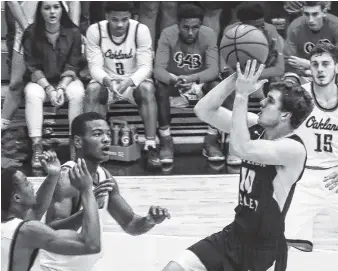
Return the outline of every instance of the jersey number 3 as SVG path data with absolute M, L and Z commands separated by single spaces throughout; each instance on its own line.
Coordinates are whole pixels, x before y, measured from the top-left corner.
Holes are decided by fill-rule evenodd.
M 242 167 L 241 172 L 240 190 L 244 192 L 251 193 L 255 177 L 256 172 L 253 170 L 247 169 L 249 168 Z
M 317 138 L 317 146 L 315 150 L 315 151 L 320 152 L 331 152 L 332 154 L 333 148 L 332 150 L 332 145 L 333 135 L 331 134 L 319 134 L 315 133 L 315 134 Z

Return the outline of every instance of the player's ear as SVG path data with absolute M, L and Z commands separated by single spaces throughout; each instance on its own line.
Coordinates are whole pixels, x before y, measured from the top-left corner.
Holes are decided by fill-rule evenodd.
M 287 120 L 291 119 L 292 113 L 288 112 L 282 112 L 282 113 L 281 117 L 283 121 L 287 121 Z
M 21 198 L 19 194 L 17 193 L 16 192 L 13 196 L 13 200 L 16 202 L 20 202 Z
M 335 72 L 338 73 L 338 63 L 336 61 L 335 66 Z
M 83 141 L 81 137 L 77 135 L 75 135 L 73 139 L 73 143 L 76 149 L 81 149 L 83 144 Z

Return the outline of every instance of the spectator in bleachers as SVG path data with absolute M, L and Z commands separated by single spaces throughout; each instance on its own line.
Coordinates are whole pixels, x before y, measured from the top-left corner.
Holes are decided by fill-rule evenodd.
M 8 50 L 13 50 L 11 58 L 12 64 L 11 66 L 9 91 L 8 91 L 4 101 L 1 119 L 1 130 L 6 129 L 10 124 L 14 116 L 22 101 L 23 91 L 24 85 L 28 82 L 24 82 L 23 79 L 25 73 L 26 67 L 24 63 L 23 52 L 23 48 L 21 43 L 23 34 L 27 27 L 34 22 L 38 1 L 5 1 L 11 13 L 9 16 L 13 16 L 15 21 L 15 35 L 13 48 L 9 47 Z M 68 1 L 69 6 L 63 1 L 62 1 L 64 6 L 70 11 L 70 17 L 77 25 L 79 20 L 80 8 L 79 2 L 73 1 Z
M 289 26 L 287 32 L 287 38 L 284 50 L 284 54 L 287 59 L 286 64 L 286 71 L 295 73 L 302 77 L 302 79 L 306 81 L 310 80 L 310 69 L 309 71 L 310 65 L 309 57 L 312 49 L 317 43 L 331 43 L 337 46 L 338 42 L 338 17 L 327 13 L 327 1 L 307 1 L 303 3 L 302 12 L 302 16 L 294 20 Z
M 163 30 L 161 34 L 157 49 L 154 72 L 154 76 L 157 81 L 156 99 L 158 104 L 159 120 L 160 148 L 160 158 L 162 163 L 172 163 L 174 158 L 174 145 L 170 130 L 170 113 L 171 101 L 176 101 L 171 97 L 183 97 L 187 106 L 189 96 L 194 96 L 199 98 L 206 92 L 211 89 L 217 84 L 216 80 L 218 75 L 218 57 L 217 39 L 214 31 L 206 26 L 202 26 L 203 14 L 203 10 L 198 6 L 191 4 L 180 5 L 178 13 L 178 23 Z M 225 159 L 218 142 L 218 130 L 210 127 L 205 138 L 203 154 L 211 161 L 221 161 Z
M 153 46 L 155 49 L 156 45 L 156 40 L 157 26 L 159 26 L 161 32 L 165 28 L 176 24 L 177 20 L 177 1 L 141 1 L 140 4 L 140 8 L 139 21 L 144 24 L 149 28 L 151 35 Z M 157 21 L 161 21 L 158 25 Z M 157 19 L 160 15 L 160 20 Z
M 147 162 L 147 166 L 152 169 L 157 168 L 161 166 L 156 147 L 156 139 L 157 108 L 155 96 L 155 88 L 151 77 L 153 68 L 152 43 L 150 32 L 147 26 L 131 19 L 133 7 L 133 3 L 129 2 L 107 2 L 105 8 L 106 16 L 107 20 L 102 21 L 96 24 L 90 26 L 87 32 L 87 59 L 90 73 L 93 79 L 87 87 L 84 111 L 87 112 L 95 111 L 106 117 L 108 105 L 116 102 L 120 100 L 125 100 L 138 106 L 145 128 L 145 134 L 146 138 L 144 152 Z
M 32 140 L 32 168 L 40 168 L 41 164 L 38 158 L 42 151 L 43 102 L 49 100 L 53 106 L 57 108 L 63 106 L 66 97 L 69 102 L 69 125 L 77 115 L 82 113 L 83 100 L 84 94 L 84 87 L 81 81 L 76 77 L 80 68 L 79 64 L 81 57 L 81 35 L 77 26 L 72 22 L 67 13 L 66 7 L 61 1 L 40 1 L 38 4 L 34 23 L 25 30 L 22 42 L 24 50 L 24 58 L 27 69 L 26 78 L 29 82 L 25 87 L 24 91 L 26 102 L 25 106 L 27 123 L 29 136 Z M 72 143 L 71 145 L 71 154 L 74 154 Z

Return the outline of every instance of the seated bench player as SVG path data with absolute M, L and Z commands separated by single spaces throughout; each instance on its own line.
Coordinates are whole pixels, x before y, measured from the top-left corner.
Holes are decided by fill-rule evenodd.
M 155 168 L 161 166 L 156 147 L 155 134 L 156 136 L 157 106 L 155 96 L 155 88 L 151 78 L 153 61 L 151 36 L 148 27 L 136 21 L 131 19 L 133 7 L 132 2 L 106 2 L 105 7 L 106 19 L 90 26 L 87 32 L 87 45 L 86 53 L 90 74 L 93 79 L 87 87 L 84 105 L 84 112 L 96 112 L 106 117 L 108 105 L 116 102 L 120 100 L 125 100 L 138 106 L 145 128 L 145 151 L 148 167 Z
M 170 98 L 190 95 L 201 96 L 217 85 L 218 67 L 218 51 L 216 34 L 212 29 L 202 25 L 203 15 L 203 10 L 199 7 L 192 4 L 183 4 L 179 6 L 178 15 L 178 23 L 163 30 L 160 37 L 155 60 L 154 77 L 157 80 L 156 85 L 156 97 L 158 108 L 159 134 L 160 136 L 160 159 L 162 163 L 173 163 L 174 157 L 174 146 L 170 131 Z M 210 126 L 204 141 L 203 155 L 207 157 L 209 161 L 221 161 L 225 159 L 218 143 L 218 130 Z

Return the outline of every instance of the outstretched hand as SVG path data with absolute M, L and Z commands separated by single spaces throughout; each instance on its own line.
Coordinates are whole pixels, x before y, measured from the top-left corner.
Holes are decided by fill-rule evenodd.
M 241 94 L 248 95 L 252 94 L 254 92 L 262 87 L 267 81 L 267 79 L 259 80 L 260 77 L 266 65 L 262 64 L 261 63 L 257 71 L 256 69 L 257 61 L 258 60 L 248 60 L 245 67 L 244 73 L 243 74 L 240 67 L 240 63 L 237 63 L 237 73 L 236 88 L 236 92 Z
M 163 222 L 166 218 L 170 219 L 171 216 L 166 208 L 163 208 L 159 206 L 151 206 L 148 213 L 148 218 L 155 224 L 159 224 Z
M 60 174 L 61 169 L 61 165 L 59 160 L 55 152 L 53 151 L 44 151 L 39 157 L 40 162 L 46 172 L 51 175 L 56 175 Z

